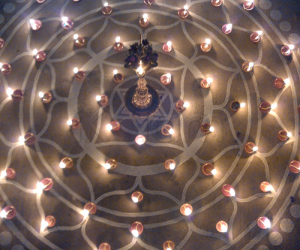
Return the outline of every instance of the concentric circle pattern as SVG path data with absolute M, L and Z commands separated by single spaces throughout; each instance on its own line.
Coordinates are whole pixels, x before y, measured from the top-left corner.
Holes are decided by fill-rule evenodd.
M 102 1 L 87 0 L 77 1 L 68 0 L 56 1 L 13 0 L 4 2 L 0 14 L 0 37 L 5 41 L 0 51 L 0 156 L 1 177 L 0 182 L 1 209 L 0 244 L 2 249 L 100 249 L 144 249 L 165 249 L 167 240 L 175 244 L 175 249 L 260 249 L 299 249 L 296 228 L 300 226 L 299 176 L 296 162 L 291 172 L 289 166 L 291 161 L 299 161 L 299 56 L 300 33 L 299 16 L 295 24 L 286 15 L 296 3 L 291 0 L 279 8 L 277 0 L 254 0 L 254 10 L 246 10 L 244 1 L 239 0 L 213 1 L 190 0 L 186 1 L 165 0 L 149 1 L 111 0 L 103 10 Z M 153 114 L 143 117 L 132 114 L 126 107 L 125 93 L 138 82 L 135 71 L 123 68 L 131 44 L 141 41 L 140 37 L 148 40 L 159 55 L 158 66 L 147 71 L 145 79 L 159 94 L 159 107 Z M 172 76 L 170 83 L 161 83 L 161 76 L 168 73 Z M 143 28 L 145 20 L 140 21 L 144 13 L 148 14 L 149 25 Z M 33 29 L 34 20 L 41 20 L 41 28 Z M 140 146 L 136 141 L 139 134 L 146 138 Z M 168 41 L 172 41 L 172 49 L 163 51 Z M 9 218 L 11 205 L 18 212 Z M 115 69 L 121 75 L 114 80 Z M 179 102 L 185 106 L 180 109 L 175 104 Z M 205 50 L 206 44 L 211 44 L 211 49 Z

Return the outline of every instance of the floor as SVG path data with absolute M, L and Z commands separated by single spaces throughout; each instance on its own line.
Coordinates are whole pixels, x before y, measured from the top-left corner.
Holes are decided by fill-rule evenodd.
M 45 249 L 97 250 L 103 242 L 118 250 L 163 249 L 164 242 L 173 241 L 176 250 L 253 249 L 257 250 L 280 249 L 300 249 L 300 203 L 299 174 L 291 173 L 289 165 L 292 160 L 300 161 L 299 122 L 300 30 L 300 3 L 296 0 L 255 0 L 254 10 L 243 10 L 243 0 L 227 0 L 219 7 L 214 7 L 209 0 L 157 0 L 149 7 L 140 0 L 111 0 L 112 13 L 106 16 L 101 12 L 104 2 L 91 0 L 74 1 L 70 0 L 46 0 L 43 4 L 32 0 L 2 0 L 0 4 L 0 37 L 6 42 L 0 50 L 0 62 L 10 64 L 12 68 L 10 75 L 0 74 L 0 172 L 12 167 L 17 174 L 14 179 L 4 178 L 0 180 L 0 207 L 13 206 L 17 213 L 13 219 L 0 219 L 0 248 L 4 250 Z M 138 78 L 134 70 L 123 68 L 130 44 L 140 41 L 140 35 L 148 40 L 158 54 L 158 67 L 147 70 L 145 80 L 159 93 L 160 105 L 157 111 L 148 117 L 138 117 L 129 113 L 124 100 L 127 90 L 137 83 Z M 50 177 L 54 186 L 48 191 L 37 192 L 37 182 Z M 142 222 L 144 229 L 139 237 L 133 237 L 129 229 L 135 221 Z M 56 224 L 41 231 L 41 222 L 49 215 L 54 216 Z M 271 229 L 261 229 L 257 223 L 259 217 L 267 217 L 271 223 Z M 237 195 L 227 198 L 222 192 L 225 183 L 231 185 Z M 24 95 L 21 101 L 13 99 L 7 90 L 23 90 Z M 84 216 L 82 212 L 87 203 L 93 203 L 96 209 L 94 214 Z M 263 102 L 278 105 L 268 113 L 261 112 L 259 106 Z M 295 45 L 291 56 L 282 56 L 281 51 L 282 45 Z M 215 175 L 204 175 L 203 165 L 210 162 L 216 171 Z M 33 54 L 34 49 L 47 53 L 45 61 L 37 62 Z M 71 29 L 63 29 L 60 21 L 64 15 L 74 23 Z M 253 43 L 250 39 L 251 32 L 262 30 L 261 42 Z M 43 103 L 38 92 L 50 92 L 54 99 L 48 103 Z M 181 214 L 180 209 L 183 204 L 190 204 L 194 211 L 188 216 Z M 275 78 L 290 79 L 282 89 L 274 88 Z M 144 12 L 148 14 L 150 23 L 145 29 L 138 24 Z M 60 161 L 66 157 L 72 158 L 72 168 L 60 168 Z M 213 49 L 204 53 L 199 45 L 209 38 Z M 109 131 L 105 128 L 112 120 L 120 123 L 119 131 Z M 174 135 L 162 135 L 161 128 L 168 123 L 174 130 Z M 282 129 L 291 133 L 291 137 L 285 141 L 279 141 L 278 134 Z M 138 203 L 131 201 L 131 195 L 136 191 L 143 193 L 143 200 Z M 253 142 L 259 149 L 249 154 L 244 149 L 247 142 Z M 42 25 L 39 30 L 32 30 L 29 19 L 41 20 Z M 36 140 L 33 144 L 18 141 L 30 132 Z M 109 158 L 117 161 L 117 168 L 107 170 L 104 165 Z M 85 39 L 83 47 L 74 46 L 74 33 Z M 219 220 L 228 224 L 228 232 L 219 232 L 216 227 Z M 189 103 L 189 107 L 182 111 L 175 109 L 179 99 Z M 179 18 L 178 11 L 188 4 L 189 17 Z M 113 47 L 118 35 L 125 47 L 117 52 Z M 166 72 L 171 74 L 171 83 L 165 86 L 160 79 Z M 236 112 L 230 108 L 232 101 L 247 104 Z M 244 62 L 254 62 L 253 70 L 244 73 L 242 66 Z M 210 88 L 202 88 L 199 83 L 206 78 L 213 78 Z M 109 99 L 106 106 L 96 101 L 96 95 L 105 95 Z M 209 123 L 215 130 L 206 134 L 201 131 L 203 123 Z M 264 193 L 260 187 L 265 180 L 275 189 Z M 174 170 L 166 169 L 164 162 L 171 159 L 177 164 Z M 140 146 L 134 141 L 137 135 L 145 135 L 146 143 Z M 222 25 L 232 23 L 232 31 L 229 35 L 222 32 Z M 114 81 L 114 69 L 125 77 L 119 84 Z M 73 70 L 75 66 L 86 75 L 81 79 L 76 79 Z M 67 120 L 77 118 L 81 124 L 77 128 L 68 125 Z M 162 46 L 168 41 L 172 41 L 172 52 L 164 52 Z

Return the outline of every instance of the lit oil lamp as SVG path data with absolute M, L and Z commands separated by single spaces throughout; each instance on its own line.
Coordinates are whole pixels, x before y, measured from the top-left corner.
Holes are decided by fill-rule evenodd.
M 262 229 L 269 229 L 271 228 L 271 224 L 270 220 L 266 217 L 260 217 L 257 221 L 258 226 Z
M 114 82 L 119 84 L 120 83 L 123 81 L 124 77 L 121 73 L 118 73 L 118 70 L 115 69 L 113 72 L 114 76 Z
M 211 84 L 213 81 L 213 79 L 212 78 L 208 78 L 206 79 L 202 79 L 200 82 L 200 86 L 203 88 L 210 88 Z
M 42 26 L 42 22 L 39 20 L 30 19 L 29 21 L 31 28 L 31 29 L 35 31 L 40 29 Z
M 108 15 L 112 13 L 112 8 L 108 5 L 107 1 L 105 4 L 104 2 L 104 7 L 102 8 L 102 12 L 104 15 Z
M 292 54 L 292 50 L 293 50 L 295 46 L 293 45 L 285 45 L 283 46 L 282 46 L 281 50 L 281 54 L 285 56 L 290 56 Z
M 11 65 L 7 63 L 0 63 L 0 70 L 3 75 L 9 75 L 11 73 L 12 69 Z
M 172 46 L 172 42 L 170 41 L 166 42 L 168 43 L 163 44 L 162 48 L 164 52 L 168 53 L 172 51 L 173 47 Z
M 219 7 L 223 2 L 223 0 L 211 0 L 211 4 L 215 7 Z
M 0 179 L 10 179 L 10 180 L 15 178 L 16 174 L 15 170 L 12 168 L 8 168 L 6 169 L 2 171 L 1 171 L 0 175 Z
M 285 79 L 285 80 L 281 78 L 276 78 L 274 81 L 274 87 L 278 89 L 282 89 L 283 88 L 288 84 L 289 84 L 290 81 L 289 78 Z
M 132 192 L 131 198 L 134 203 L 137 203 L 142 201 L 143 199 L 143 194 L 141 192 L 137 191 L 136 190 L 133 194 Z
M 46 104 L 51 102 L 53 100 L 53 96 L 52 96 L 51 92 L 45 92 L 47 93 L 39 92 L 38 96 L 39 94 L 39 96 L 42 100 L 42 102 Z
M 235 192 L 234 188 L 230 185 L 229 184 L 225 184 L 224 186 L 223 184 L 222 191 L 223 195 L 227 197 L 233 197 L 235 196 Z
M 241 103 L 237 101 L 232 101 L 230 105 L 230 109 L 235 112 L 239 110 L 241 108 L 245 107 L 246 105 L 246 103 Z
M 85 204 L 83 211 L 81 213 L 84 217 L 85 218 L 89 215 L 91 214 L 95 214 L 97 210 L 97 208 L 95 204 L 91 202 L 87 202 L 89 203 Z
M 176 166 L 176 164 L 174 160 L 173 159 L 169 159 L 165 161 L 164 165 L 167 170 L 174 170 Z
M 261 31 L 257 31 L 252 33 L 251 32 L 250 38 L 252 42 L 257 43 L 261 40 L 261 37 L 263 32 Z
M 163 249 L 166 250 L 174 250 L 175 249 L 175 245 L 174 242 L 170 241 L 165 241 L 163 245 Z
M 7 94 L 15 101 L 20 101 L 22 100 L 24 96 L 24 92 L 23 91 L 19 89 L 13 90 L 10 88 L 7 89 Z
M 205 134 L 212 133 L 214 131 L 214 127 L 210 125 L 212 124 L 208 123 L 203 123 L 200 128 L 200 131 Z
M 8 206 L 4 207 L 2 211 L 0 213 L 0 217 L 4 219 L 8 219 L 9 220 L 15 217 L 16 213 L 16 209 L 12 206 Z
M 298 174 L 300 171 L 300 162 L 295 160 L 294 160 L 290 162 L 289 167 L 290 171 L 293 173 Z
M 245 151 L 250 154 L 255 152 L 258 151 L 258 148 L 255 144 L 251 142 L 247 142 L 244 147 Z
M 242 70 L 245 72 L 249 72 L 253 70 L 254 63 L 252 62 L 244 62 L 242 65 Z
M 135 139 L 135 142 L 139 145 L 143 145 L 146 141 L 146 137 L 142 135 L 137 135 Z
M 96 100 L 100 106 L 104 107 L 105 106 L 108 104 L 109 100 L 108 96 L 104 95 L 97 95 L 96 98 Z
M 43 180 L 37 183 L 37 187 L 36 189 L 37 193 L 42 193 L 44 191 L 48 191 L 52 189 L 53 185 L 53 180 L 50 178 L 44 178 Z
M 143 14 L 143 16 L 144 17 L 140 18 L 139 22 L 140 26 L 146 28 L 144 27 L 148 27 L 150 22 L 149 23 L 148 14 Z
M 253 0 L 248 0 L 243 3 L 243 8 L 248 11 L 252 10 L 254 7 L 255 6 Z
M 80 48 L 84 46 L 85 42 L 85 39 L 77 34 L 74 34 L 73 38 L 74 40 L 74 44 L 76 47 L 80 47 Z
M 73 26 L 73 22 L 67 17 L 62 17 L 62 20 L 61 25 L 63 28 L 67 30 L 72 28 Z
M 189 15 L 188 7 L 186 4 L 183 8 L 178 10 L 178 16 L 183 19 L 187 18 Z
M 104 168 L 109 169 L 115 169 L 117 167 L 117 163 L 116 160 L 112 159 L 108 159 L 104 165 Z
M 76 66 L 73 70 L 74 76 L 75 74 L 75 79 L 79 81 L 83 80 L 85 76 L 85 72 L 84 71 L 80 71 Z
M 24 143 L 28 146 L 33 145 L 36 141 L 36 136 L 32 133 L 29 132 L 25 134 L 24 137 Z
M 289 132 L 285 130 L 280 130 L 277 135 L 277 136 L 279 140 L 285 142 L 283 141 L 287 141 L 292 135 L 291 132 Z
M 211 41 L 210 39 L 205 39 L 205 40 L 202 44 L 201 42 L 200 49 L 204 52 L 209 52 L 211 49 L 212 48 Z
M 213 165 L 210 163 L 205 163 L 202 167 L 202 173 L 207 176 L 216 175 L 217 172 Z
M 61 161 L 60 160 L 59 167 L 63 169 L 66 168 L 71 168 L 73 166 L 73 162 L 72 158 L 68 157 L 64 157 Z
M 232 31 L 233 26 L 230 22 L 229 24 L 224 24 L 222 27 L 222 32 L 225 34 L 230 34 Z
M 72 118 L 74 119 L 70 119 L 67 121 L 67 125 L 68 125 L 73 129 L 78 129 L 80 126 L 80 122 L 78 118 Z
M 262 113 L 269 113 L 271 111 L 272 107 L 271 107 L 272 105 L 268 102 L 262 102 L 261 104 L 260 102 L 259 109 Z
M 216 228 L 218 232 L 225 233 L 228 231 L 228 226 L 226 222 L 224 221 L 220 221 L 216 224 Z
M 175 107 L 178 112 L 182 112 L 187 108 L 189 107 L 189 102 L 185 102 L 181 100 L 178 100 L 175 105 Z
M 120 126 L 121 127 L 119 122 L 117 121 L 114 121 L 110 122 L 108 125 L 107 123 L 106 129 L 109 131 L 116 132 L 120 130 Z
M 53 216 L 50 215 L 46 217 L 45 220 L 42 220 L 41 225 L 41 232 L 43 232 L 46 228 L 50 228 L 54 226 L 55 226 L 56 222 L 56 220 L 54 216 Z
M 186 215 L 184 216 L 188 216 L 191 215 L 193 211 L 193 207 L 189 204 L 186 203 L 184 204 L 180 207 L 180 210 L 181 214 Z
M 120 36 L 117 36 L 116 39 L 116 43 L 114 45 L 114 49 L 117 51 L 122 51 L 124 47 L 123 43 L 119 41 L 122 41 L 120 40 Z
M 130 230 L 132 234 L 135 238 L 139 237 L 143 231 L 143 227 L 144 228 L 142 223 L 138 221 L 134 222 L 131 226 Z
M 166 85 L 170 84 L 172 77 L 171 79 L 171 74 L 169 73 L 165 74 L 163 74 L 160 79 L 161 83 L 165 85 Z
M 36 49 L 34 49 L 33 52 L 33 54 L 37 62 L 41 62 L 45 60 L 46 58 L 46 53 L 43 51 L 39 51 Z
M 161 133 L 166 136 L 172 135 L 174 134 L 174 130 L 173 129 L 170 125 L 166 124 L 161 128 Z
M 269 192 L 274 191 L 274 189 L 270 183 L 266 181 L 265 181 L 260 184 L 260 188 L 262 191 L 263 192 Z

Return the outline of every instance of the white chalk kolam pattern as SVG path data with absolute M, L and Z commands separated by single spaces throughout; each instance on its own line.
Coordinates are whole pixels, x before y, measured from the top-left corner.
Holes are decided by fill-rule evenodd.
M 22 225 L 22 229 L 16 227 L 13 220 L 5 223 L 28 249 L 40 249 L 40 245 L 35 245 L 23 236 L 28 234 L 27 230 L 42 244 L 50 249 L 68 249 L 56 241 L 60 234 L 76 231 L 80 232 L 86 248 L 97 249 L 99 240 L 89 228 L 90 223 L 101 236 L 111 232 L 111 239 L 123 238 L 124 245 L 114 246 L 114 242 L 108 242 L 117 249 L 131 249 L 136 243 L 146 249 L 161 249 L 161 245 L 156 245 L 156 239 L 129 237 L 130 224 L 137 219 L 147 221 L 143 235 L 155 231 L 164 235 L 162 227 L 177 238 L 164 238 L 176 242 L 177 249 L 185 249 L 193 242 L 192 235 L 205 239 L 206 244 L 218 249 L 234 248 L 243 237 L 247 239 L 246 245 L 241 245 L 240 249 L 252 249 L 270 230 L 259 232 L 256 223 L 257 216 L 268 214 L 275 204 L 281 203 L 276 214 L 272 213 L 272 224 L 277 223 L 287 208 L 289 197 L 294 195 L 299 185 L 298 178 L 287 192 L 285 186 L 289 172 L 287 165 L 290 160 L 294 159 L 297 151 L 298 137 L 292 137 L 288 142 L 268 145 L 262 135 L 264 124 L 262 115 L 257 110 L 262 98 L 270 98 L 269 102 L 282 104 L 282 97 L 290 98 L 289 114 L 275 110 L 269 113 L 266 117 L 274 117 L 278 127 L 298 134 L 297 98 L 292 75 L 300 73 L 297 58 L 292 57 L 297 71 L 293 73 L 271 37 L 276 36 L 284 45 L 288 42 L 261 10 L 257 9 L 263 21 L 272 28 L 267 34 L 262 25 L 234 1 L 227 0 L 224 6 L 217 8 L 210 6 L 212 12 L 218 12 L 218 19 L 211 19 L 201 12 L 201 6 L 210 2 L 188 1 L 192 19 L 180 20 L 176 13 L 179 7 L 162 2 L 154 3 L 159 8 L 147 8 L 147 14 L 160 17 L 156 20 L 169 19 L 168 24 L 160 23 L 146 29 L 141 29 L 137 23 L 125 23 L 134 15 L 138 16 L 145 11 L 142 1 L 122 1 L 110 4 L 114 11 L 108 18 L 100 14 L 102 6 L 93 9 L 83 8 L 76 15 L 72 16 L 75 5 L 86 4 L 67 1 L 57 4 L 47 1 L 28 13 L 26 18 L 19 20 L 17 16 L 30 9 L 34 2 L 27 3 L 3 29 L 2 33 L 14 22 L 19 21 L 9 33 L 5 46 L 0 52 L 0 59 L 5 58 L 13 67 L 12 76 L 18 63 L 26 58 L 27 66 L 22 69 L 23 79 L 17 84 L 12 82 L 12 78 L 1 76 L 1 82 L 5 89 L 14 85 L 26 92 L 25 99 L 19 103 L 19 116 L 11 126 L 17 127 L 22 136 L 28 129 L 38 137 L 35 146 L 37 158 L 30 148 L 15 142 L 18 135 L 0 134 L 2 145 L 8 148 L 5 168 L 9 167 L 16 156 L 14 152 L 22 146 L 28 161 L 26 167 L 35 177 L 30 178 L 37 181 L 49 176 L 54 179 L 54 188 L 50 191 L 51 201 L 45 205 L 44 194 L 36 194 L 34 185 L 30 183 L 6 180 L 1 181 L 0 193 L 6 204 L 15 206 L 18 212 L 15 219 Z M 108 34 L 116 29 L 121 37 L 126 37 L 127 32 L 148 38 L 160 56 L 159 66 L 146 76 L 147 82 L 157 85 L 164 100 L 169 100 L 172 110 L 161 110 L 162 121 L 177 124 L 177 141 L 162 142 L 150 139 L 161 128 L 147 129 L 147 125 L 155 116 L 146 121 L 137 121 L 128 113 L 122 113 L 124 102 L 114 107 L 116 95 L 121 97 L 127 83 L 137 81 L 133 73 L 118 85 L 107 84 L 105 76 L 112 74 L 113 67 L 123 71 L 122 57 L 112 49 L 113 39 L 109 42 Z M 162 162 L 154 164 L 145 160 L 144 164 L 127 164 L 120 161 L 117 168 L 108 173 L 101 166 L 108 157 L 104 152 L 104 147 L 124 147 L 124 151 L 113 152 L 113 159 L 126 153 L 126 148 L 134 146 L 134 140 L 108 141 L 111 136 L 100 134 L 105 130 L 104 115 L 123 122 L 130 119 L 137 126 L 120 128 L 133 137 L 140 132 L 147 137 L 146 150 L 164 153 L 173 148 L 178 153 L 174 158 L 178 167 L 173 175 L 185 172 L 179 167 L 187 162 L 195 167 L 190 169 L 195 171 L 183 180 L 181 197 L 176 197 L 166 185 L 164 190 L 147 189 L 145 182 L 151 178 L 157 181 L 158 175 L 167 176 Z M 7 186 L 19 191 L 18 198 L 26 205 L 26 196 L 34 196 L 37 209 L 36 220 L 42 221 L 47 215 L 45 209 L 54 204 L 62 204 L 59 210 L 61 219 L 70 209 L 77 215 L 73 217 L 75 224 L 66 220 L 40 234 L 37 222 L 31 223 L 7 194 Z M 152 199 L 166 202 L 162 209 L 144 212 L 137 209 L 114 209 L 108 205 L 109 199 L 130 194 L 138 188 Z M 221 21 L 232 22 L 228 8 L 248 19 L 247 26 L 234 25 L 232 29 L 242 37 L 247 37 L 257 29 L 264 31 L 262 42 L 256 47 L 244 45 L 240 41 L 222 33 L 217 23 Z M 244 196 L 242 187 L 246 178 L 250 179 L 253 185 L 259 186 L 261 181 L 253 180 L 247 175 L 257 162 L 264 179 L 271 183 L 276 178 L 275 192 L 268 194 L 261 194 L 258 187 L 246 193 L 250 196 Z M 197 109 L 198 99 L 202 99 L 204 108 L 196 111 L 202 114 L 195 117 L 200 123 L 211 122 L 217 130 L 214 134 L 204 135 L 197 129 L 192 140 L 188 141 L 188 118 Z M 272 91 L 271 97 L 264 92 L 255 73 L 259 71 L 272 77 L 290 78 L 290 84 L 280 91 Z M 61 10 L 56 17 L 44 17 L 42 25 L 49 28 L 48 36 L 36 42 L 37 32 L 30 32 L 28 22 L 38 14 L 41 18 L 51 6 Z M 70 182 L 57 166 L 62 155 L 76 159 L 77 178 L 75 184 Z M 236 86 L 241 86 L 242 99 L 247 103 L 246 108 L 235 115 L 237 120 L 229 113 L 227 105 Z M 199 178 L 201 165 L 209 161 L 217 166 L 218 173 L 211 184 L 200 189 Z M 127 189 L 121 187 L 108 189 L 98 197 L 97 184 L 106 179 L 118 181 L 116 176 L 127 176 L 131 187 Z M 245 212 L 239 207 L 246 204 L 250 209 L 259 198 L 265 199 L 264 206 L 256 209 L 257 213 L 252 220 L 241 225 L 237 221 Z M 11 59 L 8 49 L 21 31 L 26 35 L 26 49 Z M 77 109 L 84 104 L 97 114 L 93 125 L 96 129 L 91 137 L 87 135 L 84 116 L 87 109 Z M 76 33 L 92 32 L 85 48 L 73 50 L 72 36 Z M 39 50 L 47 50 L 47 59 L 36 68 L 32 56 L 31 41 L 39 45 Z M 176 91 L 179 99 L 191 98 L 191 107 L 180 115 L 173 111 Z M 290 146 L 290 150 L 286 154 L 284 164 L 275 168 L 269 165 L 266 159 L 275 158 L 280 149 Z M 245 56 L 247 47 L 251 47 L 254 64 L 254 73 L 246 74 L 241 71 L 241 62 L 250 60 Z M 208 36 L 221 59 L 210 54 L 200 54 L 199 44 Z M 90 88 L 98 93 L 111 93 L 108 109 L 99 108 L 94 101 L 96 92 L 85 90 Z M 46 112 L 37 96 L 39 91 L 48 91 L 50 88 L 55 98 Z M 80 204 L 94 202 L 101 213 L 83 219 Z M 173 89 L 160 85 L 159 76 L 167 71 L 178 76 Z M 174 42 L 174 51 L 166 56 L 161 49 L 162 43 L 168 40 L 161 40 L 160 32 L 166 32 Z M 219 191 L 227 180 L 236 188 L 237 198 L 226 199 Z M 72 70 L 77 61 L 81 63 L 80 69 L 87 73 L 86 80 L 80 82 L 72 81 Z M 198 80 L 210 74 L 214 75 L 217 85 L 212 84 L 209 91 L 200 89 Z M 243 158 L 243 145 L 248 141 L 254 141 L 259 148 L 258 153 Z M 74 136 L 83 150 L 65 147 L 62 139 L 63 133 L 68 133 L 68 139 Z M 64 120 L 78 116 L 82 123 L 81 129 L 70 132 Z M 215 217 L 223 220 L 225 216 L 229 227 L 228 234 L 219 234 L 214 228 L 217 221 Z M 178 212 L 181 205 L 186 202 L 194 206 L 194 211 L 191 218 L 182 217 Z M 66 33 L 60 26 L 60 18 L 67 14 L 74 22 L 74 28 Z M 89 175 L 85 161 L 89 157 L 99 164 L 95 170 L 96 179 Z M 265 55 L 275 54 L 278 72 L 266 66 Z M 0 112 L 12 108 L 11 98 L 1 99 Z M 276 231 L 269 235 L 271 245 L 279 245 L 282 240 Z M 240 139 L 235 128 L 239 119 L 243 119 L 245 126 L 239 128 L 244 138 Z M 207 217 L 209 210 L 218 211 L 215 207 L 228 206 L 222 213 Z M 135 40 L 129 37 L 124 43 L 126 50 Z M 208 147 L 216 149 L 207 154 L 212 158 L 207 158 L 202 154 Z M 80 193 L 76 187 L 77 183 L 85 183 L 86 187 Z M 289 231 L 292 223 L 282 223 L 284 230 Z M 201 224 L 204 213 L 209 223 Z M 49 162 L 48 156 L 56 154 L 54 161 Z M 197 97 L 191 94 L 191 88 L 196 90 Z M 222 141 L 221 146 L 215 145 L 213 141 Z M 256 237 L 250 238 L 248 232 L 255 233 Z M 269 150 L 261 150 L 260 145 L 266 146 Z M 297 214 L 299 209 L 294 208 L 291 213 Z M 207 72 L 205 65 L 209 65 L 211 72 Z M 93 82 L 95 71 L 99 76 Z M 225 117 L 226 123 L 216 117 Z M 286 123 L 286 116 L 293 119 Z M 36 123 L 43 123 L 37 130 Z M 128 201 L 122 201 L 132 208 Z M 22 170 L 15 166 L 17 173 Z M 200 40 L 196 34 L 202 34 Z M 275 174 L 280 171 L 280 178 Z M 106 233 L 101 232 L 104 226 Z M 148 156 L 143 152 L 142 157 Z

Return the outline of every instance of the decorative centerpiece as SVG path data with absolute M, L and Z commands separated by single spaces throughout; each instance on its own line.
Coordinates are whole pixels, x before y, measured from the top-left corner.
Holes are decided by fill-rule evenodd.
M 147 116 L 155 112 L 159 105 L 159 97 L 157 91 L 152 87 L 148 85 L 145 79 L 146 71 L 157 66 L 158 54 L 153 51 L 152 46 L 147 39 L 142 40 L 141 36 L 141 42 L 130 45 L 129 54 L 125 61 L 124 68 L 130 68 L 135 70 L 138 78 L 137 86 L 134 86 L 128 90 L 125 96 L 125 100 L 126 106 L 129 111 L 135 115 L 142 116 Z

